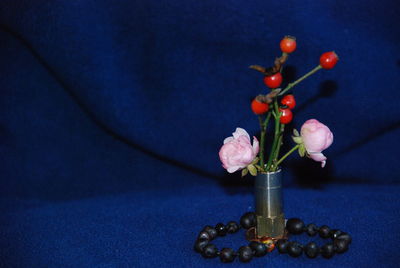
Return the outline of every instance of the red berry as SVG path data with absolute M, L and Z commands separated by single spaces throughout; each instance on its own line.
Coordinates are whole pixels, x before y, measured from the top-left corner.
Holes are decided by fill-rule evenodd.
M 287 124 L 291 122 L 293 118 L 293 114 L 291 110 L 287 108 L 279 108 L 279 111 L 282 113 L 280 118 L 280 122 L 283 124 Z
M 251 108 L 254 113 L 258 115 L 260 115 L 266 113 L 269 109 L 269 105 L 266 103 L 261 102 L 256 99 L 254 99 L 251 104 Z
M 269 76 L 265 76 L 264 78 L 264 82 L 269 88 L 273 88 L 271 89 L 277 88 L 281 85 L 282 81 L 282 76 L 280 72 L 278 72 L 274 74 Z
M 296 106 L 296 102 L 294 96 L 290 94 L 285 96 L 284 96 L 281 101 L 281 104 L 284 105 L 288 106 L 291 110 L 292 109 Z
M 296 48 L 296 38 L 291 36 L 286 36 L 281 40 L 280 45 L 281 51 L 285 53 L 292 53 Z
M 320 64 L 322 68 L 327 69 L 331 69 L 335 66 L 339 59 L 336 53 L 332 51 L 331 52 L 327 52 L 322 54 L 320 58 Z

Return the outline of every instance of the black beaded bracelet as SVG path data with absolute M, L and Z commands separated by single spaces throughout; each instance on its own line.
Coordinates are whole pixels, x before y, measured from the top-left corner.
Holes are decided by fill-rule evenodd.
M 328 226 L 324 225 L 319 228 L 314 224 L 312 223 L 305 226 L 304 222 L 297 218 L 293 218 L 288 220 L 286 224 L 286 228 L 290 234 L 296 235 L 305 232 L 310 236 L 314 236 L 318 233 L 321 238 L 330 238 L 334 241 L 326 243 L 320 249 L 315 242 L 310 242 L 304 246 L 296 241 L 290 241 L 283 239 L 277 241 L 276 245 L 278 249 L 279 253 L 283 254 L 287 253 L 293 257 L 298 257 L 304 252 L 308 258 L 314 258 L 321 254 L 325 258 L 330 258 L 336 253 L 340 254 L 346 252 L 348 249 L 348 247 L 352 240 L 350 235 L 346 233 L 336 229 L 331 230 Z
M 254 213 L 248 212 L 241 217 L 240 224 L 232 221 L 226 225 L 219 223 L 214 227 L 210 226 L 206 226 L 199 234 L 194 246 L 194 250 L 199 253 L 205 258 L 214 258 L 219 256 L 221 261 L 226 263 L 233 262 L 238 255 L 240 262 L 247 262 L 251 261 L 253 257 L 261 257 L 272 251 L 276 246 L 281 254 L 287 253 L 293 257 L 299 257 L 304 252 L 310 258 L 315 258 L 320 254 L 325 258 L 330 258 L 336 253 L 340 254 L 346 252 L 351 241 L 350 235 L 337 229 L 331 230 L 328 226 L 324 225 L 319 228 L 314 224 L 305 225 L 300 219 L 294 218 L 288 220 L 286 224 L 286 228 L 289 233 L 295 235 L 305 232 L 310 236 L 314 236 L 318 233 L 321 238 L 332 238 L 333 242 L 328 243 L 319 248 L 315 242 L 311 242 L 304 246 L 296 241 L 289 241 L 285 239 L 279 239 L 276 243 L 270 238 L 266 238 L 261 242 L 254 241 L 250 242 L 248 246 L 241 246 L 237 252 L 230 248 L 224 248 L 219 251 L 216 246 L 210 243 L 214 239 L 219 236 L 224 236 L 228 233 L 235 233 L 241 228 L 248 229 L 254 227 L 256 222 L 256 217 Z

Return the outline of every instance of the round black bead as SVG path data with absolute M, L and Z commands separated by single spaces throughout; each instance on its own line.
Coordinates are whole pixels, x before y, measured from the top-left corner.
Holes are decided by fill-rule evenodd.
M 334 245 L 332 243 L 328 243 L 324 245 L 321 248 L 321 255 L 325 258 L 329 259 L 330 258 L 334 255 L 335 251 L 334 253 Z
M 194 247 L 194 249 L 195 251 L 200 253 L 202 252 L 204 247 L 209 244 L 209 240 L 205 239 L 199 239 L 195 242 Z
M 334 248 L 335 252 L 340 254 L 346 252 L 348 249 L 348 244 L 345 240 L 335 239 L 333 243 L 334 243 Z
M 248 246 L 244 246 L 240 247 L 238 252 L 239 254 L 239 260 L 242 262 L 250 262 L 253 257 L 253 250 Z
M 301 246 L 298 242 L 294 241 L 291 242 L 290 241 L 287 249 L 288 253 L 291 257 L 299 257 L 302 253 L 303 250 Z
M 304 247 L 304 251 L 306 255 L 310 258 L 314 258 L 318 256 L 319 252 L 319 249 L 316 243 L 314 242 L 310 242 Z
M 289 232 L 289 233 L 294 234 L 301 234 L 304 230 L 304 222 L 301 220 L 297 218 L 292 218 L 288 220 L 286 224 L 286 227 Z
M 288 241 L 284 239 L 281 239 L 276 242 L 276 246 L 279 252 L 279 253 L 283 254 L 287 253 L 287 250 L 289 242 Z
M 239 226 L 236 222 L 232 221 L 230 221 L 226 226 L 228 234 L 229 233 L 234 233 L 238 231 L 239 230 Z
M 206 245 L 203 249 L 202 254 L 202 256 L 205 258 L 213 258 L 217 256 L 218 254 L 218 250 L 215 245 L 211 244 Z
M 233 262 L 233 261 L 235 258 L 235 253 L 233 249 L 229 248 L 223 248 L 220 252 L 220 258 L 222 262 L 227 263 Z
M 219 223 L 215 226 L 215 230 L 216 229 L 219 236 L 225 236 L 227 232 L 227 230 L 224 224 L 223 223 Z
M 218 235 L 217 230 L 214 228 L 210 226 L 205 226 L 207 227 L 204 227 L 202 231 L 206 231 L 210 236 L 210 240 L 215 239 Z
M 330 236 L 330 228 L 328 226 L 324 225 L 322 226 L 321 226 L 319 230 L 319 234 L 321 238 L 329 238 Z
M 255 213 L 251 212 L 248 212 L 243 215 L 240 220 L 240 224 L 244 229 L 248 229 L 255 226 L 256 222 L 256 217 Z
M 205 231 L 201 231 L 198 236 L 198 239 L 204 239 L 211 240 L 211 237 L 209 233 Z
M 332 239 L 336 239 L 338 236 L 342 234 L 342 231 L 341 231 L 337 229 L 334 229 L 330 231 L 330 236 Z
M 344 240 L 348 243 L 346 244 L 351 244 L 352 240 L 351 236 L 350 235 L 346 233 L 343 233 L 339 235 L 336 239 L 343 240 Z
M 308 224 L 306 227 L 306 231 L 309 236 L 315 236 L 318 232 L 318 228 L 315 224 L 311 223 L 312 224 Z
M 253 251 L 254 252 L 254 256 L 259 257 L 265 256 L 267 253 L 267 248 L 265 244 L 263 243 L 261 243 L 254 241 L 250 243 L 249 246 Z

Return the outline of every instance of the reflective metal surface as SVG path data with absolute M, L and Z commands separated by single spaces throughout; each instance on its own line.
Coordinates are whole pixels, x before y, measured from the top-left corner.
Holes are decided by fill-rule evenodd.
M 246 239 L 249 241 L 253 241 L 265 243 L 265 239 L 268 238 L 272 239 L 274 243 L 278 240 L 281 239 L 288 239 L 288 233 L 286 229 L 285 229 L 283 234 L 280 236 L 271 237 L 267 236 L 258 236 L 255 228 L 254 227 L 247 230 L 246 235 Z
M 256 230 L 257 237 L 268 237 L 275 238 L 284 236 L 285 228 L 285 219 L 283 211 L 282 186 L 282 174 L 280 170 L 276 172 L 257 174 L 255 181 L 255 193 L 256 215 L 257 219 Z

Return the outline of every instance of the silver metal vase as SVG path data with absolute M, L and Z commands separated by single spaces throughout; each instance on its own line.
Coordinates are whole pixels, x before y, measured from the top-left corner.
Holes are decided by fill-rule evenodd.
M 256 238 L 269 237 L 276 239 L 282 238 L 286 236 L 285 231 L 285 218 L 283 210 L 282 187 L 282 173 L 280 169 L 279 171 L 258 174 L 255 179 L 255 198 L 256 226 L 255 230 Z

